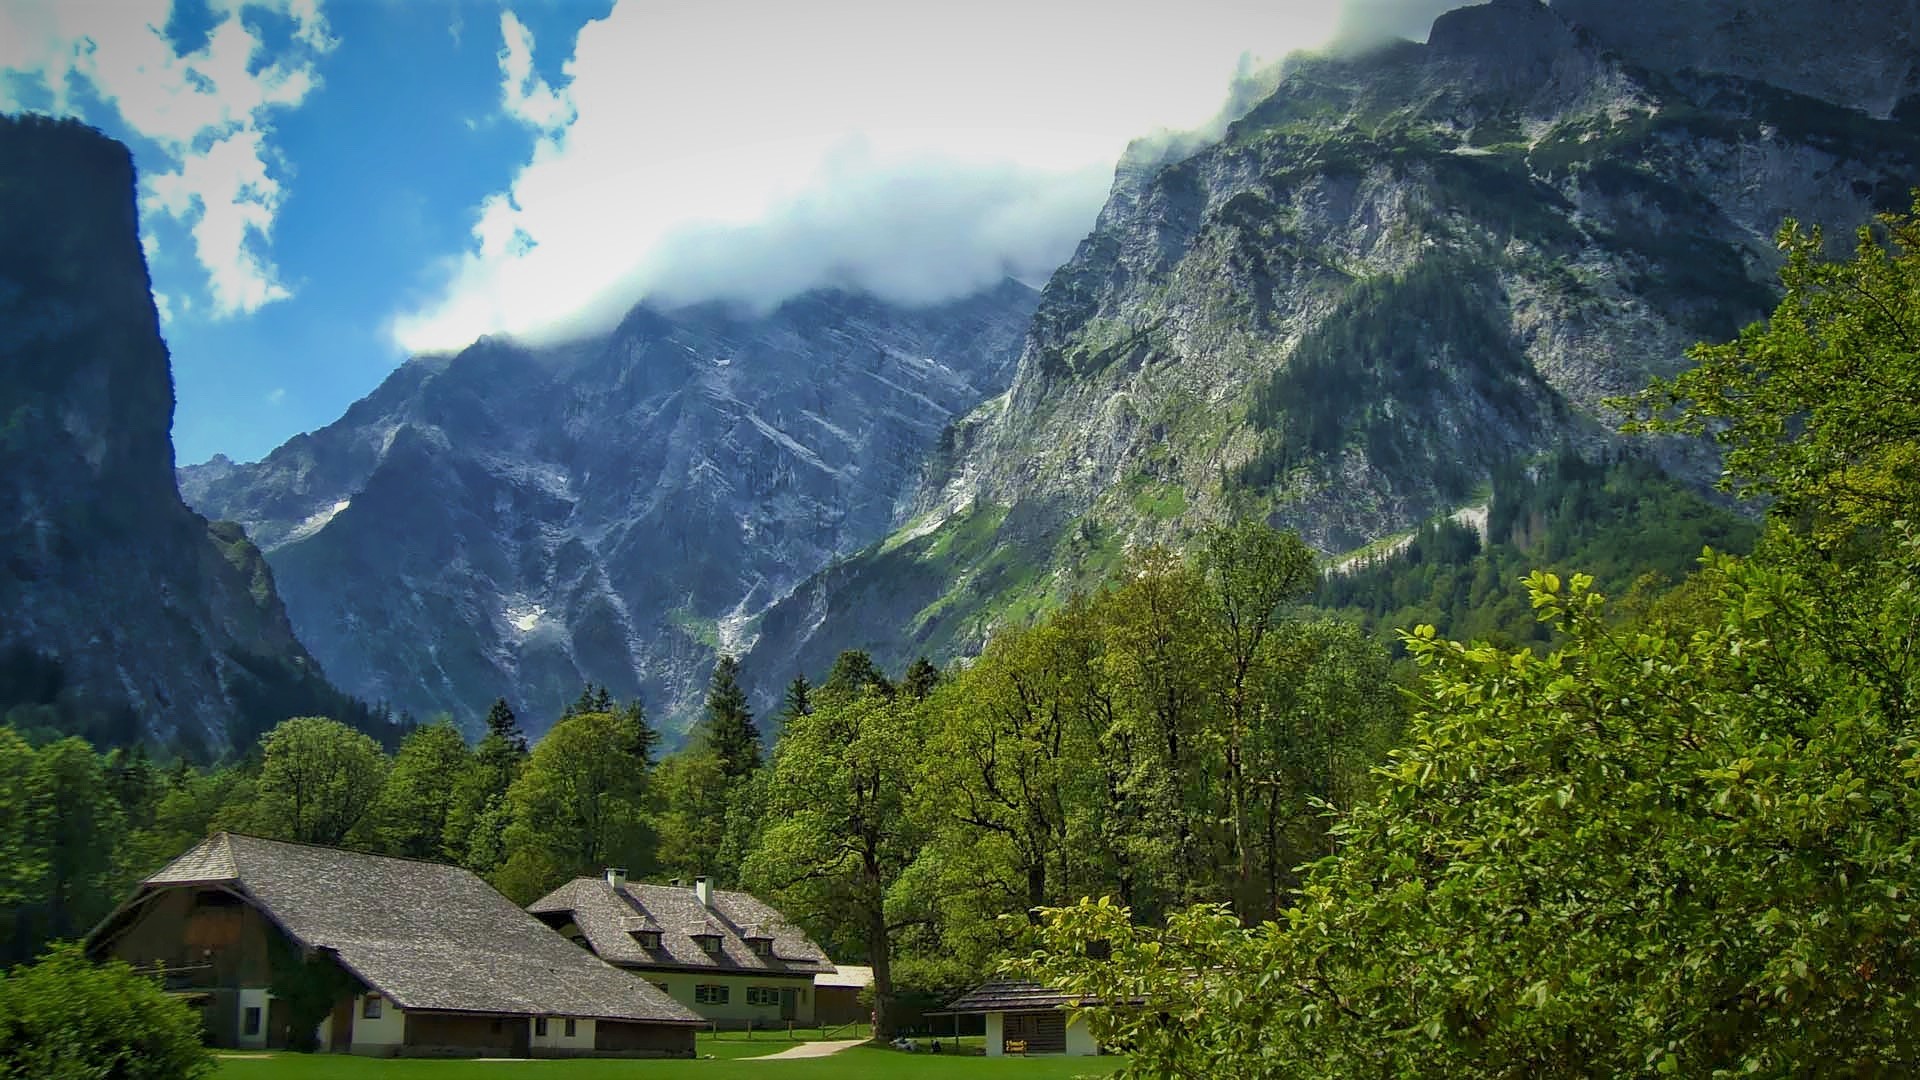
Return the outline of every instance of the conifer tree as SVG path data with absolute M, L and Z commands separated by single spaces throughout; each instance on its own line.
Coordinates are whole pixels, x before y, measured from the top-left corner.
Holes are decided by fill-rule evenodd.
M 786 691 L 781 712 L 783 721 L 790 723 L 797 718 L 809 715 L 812 711 L 812 698 L 813 688 L 803 674 L 795 677 L 789 684 Z
M 730 782 L 760 768 L 762 747 L 745 695 L 738 682 L 739 664 L 732 656 L 722 655 L 715 667 L 708 692 L 703 730 L 705 746 L 720 759 L 723 773 Z
M 659 732 L 652 728 L 646 717 L 642 703 L 637 699 L 617 711 L 617 715 L 631 726 L 634 733 L 635 744 L 631 752 L 640 762 L 644 769 L 651 769 L 656 762 L 655 756 L 660 740 Z
M 497 737 L 516 753 L 522 755 L 528 752 L 528 742 L 518 724 L 516 716 L 504 698 L 497 698 L 490 708 L 485 721 L 488 735 Z
M 939 669 L 933 665 L 925 655 L 921 655 L 911 664 L 903 677 L 900 688 L 910 700 L 917 701 L 925 700 L 940 683 L 942 675 Z

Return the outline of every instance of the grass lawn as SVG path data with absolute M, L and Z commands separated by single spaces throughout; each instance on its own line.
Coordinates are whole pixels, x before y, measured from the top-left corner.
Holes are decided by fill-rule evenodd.
M 990 1078 L 994 1080 L 1067 1080 L 1108 1075 L 1120 1067 L 1120 1058 L 998 1058 L 904 1053 L 883 1048 L 857 1047 L 826 1058 L 770 1062 L 718 1057 L 747 1043 L 726 1039 L 717 1048 L 702 1038 L 699 1052 L 716 1054 L 716 1060 L 670 1061 L 581 1059 L 554 1061 L 449 1060 L 379 1059 L 277 1052 L 262 1058 L 223 1057 L 216 1080 L 515 1080 L 526 1075 L 542 1080 L 743 1080 L 821 1080 L 826 1077 L 853 1080 L 942 1080 L 946 1078 Z M 792 1043 L 755 1040 L 758 1048 L 770 1053 Z

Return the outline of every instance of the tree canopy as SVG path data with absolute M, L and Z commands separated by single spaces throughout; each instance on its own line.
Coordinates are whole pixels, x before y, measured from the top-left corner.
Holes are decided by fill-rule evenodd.
M 1407 738 L 1374 773 L 1375 793 L 1351 806 L 1280 920 L 1247 927 L 1225 907 L 1194 907 L 1152 927 L 1110 901 L 1053 909 L 1021 971 L 1108 1004 L 1091 1009 L 1097 1031 L 1133 1047 L 1129 1075 L 1329 1076 L 1440 1075 L 1904 1075 L 1920 1069 L 1913 926 L 1920 882 L 1920 737 L 1912 704 L 1920 698 L 1920 536 L 1909 518 L 1920 418 L 1912 321 L 1920 311 L 1914 218 L 1896 218 L 1865 234 L 1851 263 L 1819 263 L 1817 238 L 1785 228 L 1787 294 L 1771 322 L 1693 354 L 1700 366 L 1641 399 L 1667 412 L 1649 427 L 1713 432 L 1725 443 L 1728 486 L 1774 499 L 1768 530 L 1750 558 L 1708 552 L 1682 598 L 1624 623 L 1610 618 L 1590 576 L 1533 573 L 1525 595 L 1557 640 L 1545 653 L 1450 641 L 1423 625 L 1403 637 L 1424 673 Z

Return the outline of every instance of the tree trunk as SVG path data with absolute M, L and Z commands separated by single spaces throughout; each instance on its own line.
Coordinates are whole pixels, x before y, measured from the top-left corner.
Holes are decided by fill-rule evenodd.
M 894 995 L 891 973 L 891 947 L 884 911 L 876 904 L 869 913 L 869 961 L 872 967 L 874 982 L 873 1035 L 876 1040 L 891 1040 L 897 1027 L 893 1006 Z

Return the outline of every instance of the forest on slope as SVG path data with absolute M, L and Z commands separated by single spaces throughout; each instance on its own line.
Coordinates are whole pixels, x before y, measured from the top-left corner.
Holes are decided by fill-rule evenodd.
M 1374 792 L 1339 816 L 1328 855 L 1311 863 L 1279 920 L 1251 925 L 1223 906 L 1195 906 L 1160 922 L 1104 899 L 1051 910 L 1018 970 L 1109 1006 L 1092 1009 L 1094 1031 L 1134 1050 L 1126 1076 L 1636 1075 L 1897 1076 L 1920 1069 L 1914 921 L 1920 914 L 1920 526 L 1920 202 L 1861 231 L 1852 260 L 1826 261 L 1818 233 L 1783 229 L 1785 297 L 1768 322 L 1691 353 L 1696 366 L 1634 398 L 1632 430 L 1711 434 L 1726 451 L 1725 487 L 1768 506 L 1751 555 L 1707 553 L 1687 580 L 1639 610 L 1616 610 L 1587 573 L 1528 575 L 1527 602 L 1553 635 L 1546 648 L 1452 641 L 1423 624 L 1400 634 L 1422 673 L 1400 745 L 1373 772 Z

